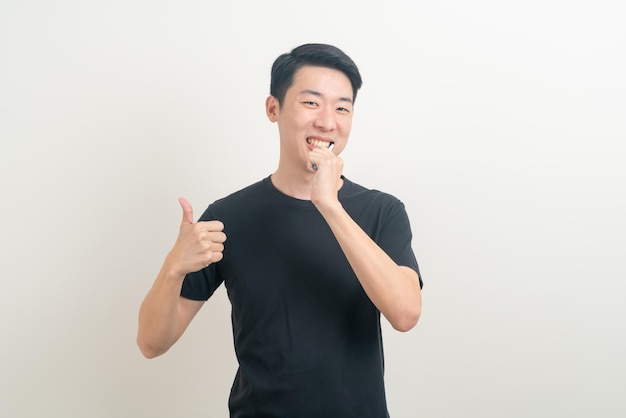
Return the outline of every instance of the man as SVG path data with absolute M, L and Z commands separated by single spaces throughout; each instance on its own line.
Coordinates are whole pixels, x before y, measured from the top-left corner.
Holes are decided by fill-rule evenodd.
M 362 81 L 356 65 L 342 51 L 330 45 L 306 44 L 280 56 L 273 65 L 270 94 L 266 101 L 266 116 L 279 127 L 280 156 L 277 170 L 271 176 L 212 204 L 195 224 L 190 203 L 180 198 L 183 214 L 179 236 L 140 309 L 138 344 L 145 357 L 155 357 L 167 351 L 178 339 L 203 304 L 223 281 L 232 305 L 232 320 L 235 349 L 239 365 L 229 400 L 230 417 L 388 417 L 383 380 L 383 352 L 380 322 L 381 312 L 396 330 L 407 331 L 414 327 L 421 313 L 421 278 L 411 246 L 410 224 L 402 203 L 390 195 L 362 187 L 343 177 L 343 161 L 339 156 L 349 140 L 354 102 Z

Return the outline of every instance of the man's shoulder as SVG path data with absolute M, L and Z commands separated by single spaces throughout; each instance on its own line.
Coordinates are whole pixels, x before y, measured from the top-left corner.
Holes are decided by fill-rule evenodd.
M 213 201 L 205 211 L 200 220 L 221 219 L 229 218 L 253 206 L 262 199 L 266 192 L 265 179 L 262 180 L 245 187 L 226 196 Z
M 215 201 L 209 206 L 213 207 L 217 207 L 228 206 L 234 204 L 240 204 L 250 199 L 254 199 L 264 192 L 265 188 L 264 182 L 265 184 L 266 179 L 263 179 L 256 182 L 230 194 Z
M 401 203 L 398 198 L 391 194 L 377 189 L 368 188 L 352 181 L 344 177 L 345 184 L 346 186 L 339 197 L 351 201 L 355 200 L 358 201 L 375 201 L 386 204 L 394 204 Z

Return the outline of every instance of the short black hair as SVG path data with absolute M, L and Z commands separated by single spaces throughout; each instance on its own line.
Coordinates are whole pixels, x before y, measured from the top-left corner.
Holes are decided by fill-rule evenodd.
M 345 74 L 348 78 L 352 86 L 353 94 L 353 101 L 356 101 L 357 92 L 362 84 L 361 76 L 357 67 L 351 58 L 338 48 L 327 44 L 311 43 L 296 47 L 291 52 L 280 55 L 273 63 L 271 71 L 271 75 L 270 94 L 276 98 L 280 105 L 283 101 L 287 91 L 293 82 L 294 76 L 299 69 L 304 66 L 313 66 L 324 67 L 338 70 Z

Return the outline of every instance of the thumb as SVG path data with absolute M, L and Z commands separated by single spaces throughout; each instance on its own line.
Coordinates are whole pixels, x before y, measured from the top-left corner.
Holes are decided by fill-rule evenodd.
M 193 216 L 193 209 L 191 205 L 186 199 L 181 197 L 178 200 L 180 204 L 183 211 L 182 221 L 181 224 L 190 224 L 194 223 Z

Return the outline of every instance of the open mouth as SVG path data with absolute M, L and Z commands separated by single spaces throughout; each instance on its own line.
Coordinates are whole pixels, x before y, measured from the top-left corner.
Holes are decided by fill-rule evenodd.
M 332 150 L 334 143 L 333 141 L 326 141 L 310 138 L 308 138 L 307 141 L 308 144 L 315 148 L 326 149 Z

